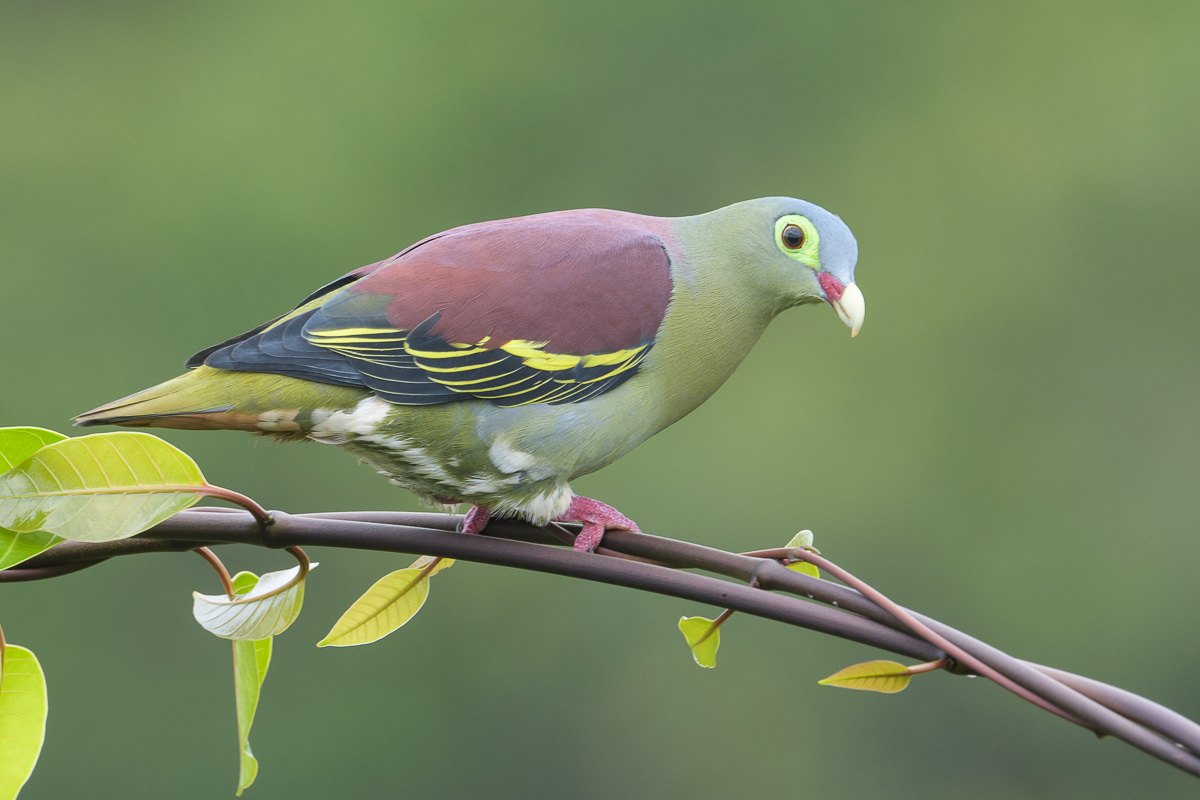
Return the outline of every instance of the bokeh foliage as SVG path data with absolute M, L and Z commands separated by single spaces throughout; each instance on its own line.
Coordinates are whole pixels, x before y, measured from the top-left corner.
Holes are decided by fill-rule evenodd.
M 557 3 L 84 3 L 0 2 L 0 424 L 64 428 L 68 416 L 176 374 L 188 354 L 283 311 L 323 282 L 451 224 L 568 207 L 600 206 L 660 214 L 693 213 L 761 194 L 793 193 L 839 212 L 858 234 L 868 323 L 853 343 L 829 309 L 807 308 L 782 316 L 727 387 L 694 415 L 575 488 L 615 504 L 649 531 L 747 550 L 814 528 L 825 553 L 903 602 L 1035 660 L 1085 672 L 1200 716 L 1191 674 L 1200 660 L 1197 511 L 1200 290 L 1194 219 L 1200 211 L 1200 8 L 1192 3 Z M 311 646 L 373 580 L 407 560 L 336 552 L 309 584 L 307 613 L 279 640 L 254 733 L 262 774 L 248 796 L 264 799 L 325 794 L 526 797 L 791 795 L 1037 797 L 1179 796 L 1195 784 L 1140 753 L 1093 739 L 978 682 L 930 676 L 893 699 L 825 690 L 815 680 L 876 653 L 744 617 L 725 626 L 720 668 L 699 671 L 678 639 L 677 618 L 716 611 L 571 581 L 462 564 L 440 580 L 436 600 L 406 629 L 370 648 L 332 652 Z M 189 620 L 190 590 L 217 591 L 201 559 L 163 556 L 106 565 L 59 581 L 0 589 L 5 632 L 38 653 L 52 688 L 49 740 L 23 799 L 75 797 L 98 784 L 114 797 L 211 798 L 232 791 L 233 714 L 227 650 Z M 166 432 L 217 482 L 287 511 L 416 507 L 412 499 L 331 448 L 268 445 L 243 436 Z M 233 568 L 279 569 L 286 555 L 224 551 Z

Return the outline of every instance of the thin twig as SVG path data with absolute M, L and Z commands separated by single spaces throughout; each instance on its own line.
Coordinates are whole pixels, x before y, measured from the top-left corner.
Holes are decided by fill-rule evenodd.
M 726 622 L 735 612 L 731 609 L 725 609 L 710 624 L 703 634 L 694 642 L 689 644 L 694 648 L 708 639 L 719 630 L 720 626 Z
M 1186 747 L 1194 753 L 1200 754 L 1200 732 L 1192 722 L 1182 715 L 1161 705 L 1126 690 L 1111 686 L 1096 680 L 1054 668 L 1026 662 L 1029 666 L 1091 698 L 1114 711 Z
M 812 564 L 836 577 L 845 584 L 855 589 L 903 623 L 922 638 L 945 651 L 952 657 L 977 673 L 989 678 L 999 685 L 1035 705 L 1068 721 L 1085 727 L 1089 726 L 1035 694 L 929 628 L 900 606 L 875 589 L 832 562 L 804 548 L 794 548 L 789 557 L 795 560 L 802 560 Z

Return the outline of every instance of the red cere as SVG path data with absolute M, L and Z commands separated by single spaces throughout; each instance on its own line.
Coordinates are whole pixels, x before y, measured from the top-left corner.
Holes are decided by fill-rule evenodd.
M 844 291 L 844 285 L 829 273 L 825 272 L 821 272 L 818 276 L 818 280 L 819 284 L 826 295 L 827 300 L 832 303 L 840 299 Z

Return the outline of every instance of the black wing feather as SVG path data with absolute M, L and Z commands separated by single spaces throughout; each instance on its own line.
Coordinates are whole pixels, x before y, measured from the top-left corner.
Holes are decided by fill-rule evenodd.
M 365 295 L 279 319 L 205 350 L 188 361 L 189 366 L 203 365 L 219 369 L 277 374 L 328 384 L 367 388 L 388 402 L 405 405 L 431 405 L 479 398 L 503 407 L 535 403 L 560 404 L 582 402 L 616 388 L 635 374 L 652 343 L 591 364 L 582 356 L 565 356 L 578 361 L 567 369 L 544 366 L 545 358 L 557 358 L 527 343 L 506 350 L 507 342 L 485 348 L 484 343 L 456 343 L 432 333 L 441 315 L 435 314 L 409 331 L 395 330 L 385 318 L 386 297 Z M 341 287 L 335 281 L 305 303 Z

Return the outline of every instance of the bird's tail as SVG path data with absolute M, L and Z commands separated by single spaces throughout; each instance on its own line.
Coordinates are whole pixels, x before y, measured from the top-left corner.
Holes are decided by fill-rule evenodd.
M 364 388 L 331 385 L 282 375 L 225 370 L 202 366 L 173 379 L 74 417 L 77 426 L 113 425 L 201 430 L 241 430 L 269 434 L 284 438 L 302 438 L 312 427 L 314 410 L 328 412 L 352 408 L 370 393 Z
M 222 399 L 220 381 L 212 381 L 214 370 L 201 368 L 76 416 L 73 421 L 76 426 L 111 425 L 189 429 L 215 429 L 258 430 L 258 413 L 247 413 L 250 409 L 236 409 L 227 396 Z

